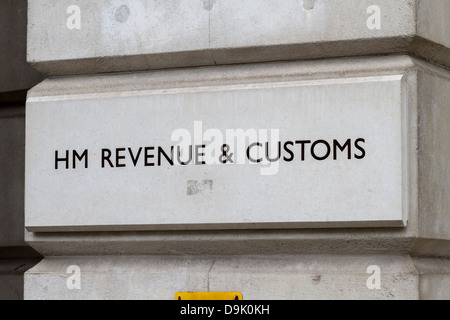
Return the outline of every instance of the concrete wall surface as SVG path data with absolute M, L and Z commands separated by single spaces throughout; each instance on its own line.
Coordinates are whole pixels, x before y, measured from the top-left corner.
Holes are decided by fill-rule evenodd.
M 450 10 L 450 3 L 446 0 L 437 0 L 433 1 L 427 0 L 418 0 L 416 9 L 417 11 L 417 35 L 422 38 L 428 39 L 433 42 L 449 48 L 450 46 L 450 22 L 447 14 Z
M 79 74 L 156 69 L 179 67 L 305 59 L 376 54 L 411 53 L 444 65 L 449 65 L 448 24 L 445 14 L 448 3 L 444 0 L 435 1 L 429 0 L 379 0 L 376 5 L 367 0 L 285 0 L 282 5 L 277 0 L 210 0 L 142 1 L 97 1 L 79 0 L 74 8 L 72 1 L 30 0 L 28 35 L 28 61 L 40 70 L 49 75 Z
M 435 259 L 423 257 L 421 258 L 415 258 L 414 261 L 415 266 L 420 275 L 419 285 L 420 289 L 420 299 L 425 300 L 450 300 L 450 292 L 449 288 L 450 282 L 450 265 L 448 259 L 440 258 Z
M 26 289 L 25 299 L 101 299 L 174 300 L 176 292 L 217 292 L 227 291 L 243 293 L 243 300 L 309 300 L 320 299 L 343 300 L 382 300 L 449 299 L 450 260 L 439 258 L 413 258 L 407 255 L 332 255 L 311 254 L 307 255 L 180 256 L 115 256 L 93 257 L 49 257 L 27 272 L 25 281 Z M 377 272 L 380 276 L 379 287 L 375 287 L 372 278 Z M 75 281 L 79 281 L 79 287 L 74 288 Z M 79 267 L 75 274 L 73 266 Z M 80 276 L 75 280 L 74 275 Z
M 450 154 L 450 130 L 448 124 L 450 120 L 449 106 L 450 96 L 450 79 L 449 72 L 438 68 L 428 68 L 421 63 L 418 75 L 418 87 L 419 133 L 419 190 L 420 234 L 425 238 L 450 239 L 450 214 L 449 216 L 450 203 L 448 199 L 448 190 L 450 182 L 450 167 L 447 162 Z
M 450 29 L 448 0 L 346 0 L 98 0 L 28 0 L 27 61 L 49 77 L 28 92 L 25 123 L 23 102 L 13 105 L 9 93 L 0 110 L 0 221 L 0 288 L 6 297 L 20 298 L 19 282 L 24 281 L 24 299 L 173 299 L 178 291 L 239 291 L 245 299 L 450 299 L 450 125 Z M 232 119 L 244 127 L 258 123 L 250 113 L 240 112 L 236 105 L 244 108 L 257 105 L 264 119 L 285 119 L 289 130 L 299 129 L 287 120 L 304 125 L 302 116 L 283 107 L 303 108 L 305 117 L 324 117 L 316 126 L 324 129 L 311 128 L 306 132 L 331 136 L 344 132 L 367 135 L 368 157 L 379 157 L 376 164 L 356 177 L 362 181 L 382 181 L 360 190 L 364 195 L 392 189 L 376 200 L 382 204 L 364 210 L 364 201 L 356 211 L 358 217 L 367 217 L 378 208 L 385 208 L 381 214 L 393 213 L 396 224 L 352 224 L 306 225 L 302 228 L 287 224 L 260 227 L 251 218 L 240 229 L 220 226 L 221 210 L 215 210 L 206 224 L 189 228 L 177 225 L 177 212 L 200 207 L 205 215 L 208 207 L 174 200 L 187 200 L 186 180 L 214 174 L 215 187 L 223 180 L 247 189 L 224 204 L 239 198 L 231 214 L 236 214 L 253 200 L 246 191 L 265 186 L 233 171 L 229 176 L 189 166 L 179 171 L 153 171 L 157 182 L 147 183 L 144 170 L 109 171 L 101 187 L 90 171 L 56 171 L 54 148 L 72 148 L 72 141 L 92 147 L 118 147 L 117 143 L 147 143 L 146 135 L 123 136 L 119 130 L 141 131 L 161 142 L 160 132 L 193 116 L 208 114 L 213 123 Z M 343 178 L 331 186 L 319 184 L 330 177 L 322 172 L 320 180 L 301 181 L 303 189 L 276 183 L 278 194 L 289 194 L 295 206 L 305 196 L 294 194 L 300 189 L 310 196 L 307 185 L 342 191 L 355 186 Z M 27 244 L 45 258 L 22 276 L 21 272 L 29 268 Z M 0 92 L 28 89 L 27 85 L 10 86 L 0 67 Z M 282 99 L 267 99 L 266 91 L 287 87 L 297 89 L 283 92 Z M 361 163 L 336 163 L 344 178 Z M 153 218 L 152 213 L 159 209 L 160 226 L 152 229 L 142 225 Z M 260 217 L 280 218 L 270 207 L 270 194 Z M 352 206 L 351 199 L 337 196 L 323 199 Z M 137 129 L 150 117 L 158 120 L 148 131 Z M 137 198 L 145 203 L 126 212 L 126 203 Z M 23 185 L 29 192 L 24 195 L 27 205 L 25 224 L 23 218 Z M 125 199 L 122 203 L 101 203 L 106 199 L 114 199 L 114 194 Z M 230 91 L 234 93 L 226 98 L 204 93 Z M 317 91 L 309 101 L 305 86 Z M 13 70 L 12 83 L 23 83 Z M 27 160 L 27 176 L 24 183 L 24 156 Z M 167 212 L 176 219 L 164 224 Z M 115 188 L 113 177 L 120 177 L 120 187 Z M 24 155 L 25 130 L 29 147 Z M 358 122 L 357 112 L 368 109 Z M 147 195 L 158 186 L 163 192 Z M 245 90 L 259 93 L 252 96 L 242 94 Z M 322 162 L 314 170 L 324 169 L 327 163 Z M 64 182 L 77 182 L 64 190 Z M 103 196 L 107 187 L 116 192 Z M 390 174 L 378 174 L 384 166 Z M 160 185 L 170 177 L 172 185 Z M 13 1 L 4 1 L 9 11 Z M 13 9 L 23 14 L 24 6 Z M 311 217 L 310 210 L 298 210 Z M 14 29 L 7 28 L 9 40 Z M 207 198 L 214 203 L 214 192 Z M 97 194 L 85 192 L 97 188 Z
M 232 256 L 222 256 L 151 256 L 69 257 L 47 258 L 26 273 L 26 299 L 139 299 L 174 300 L 176 292 L 187 292 L 194 291 L 207 292 L 236 291 L 242 293 L 244 300 L 315 299 L 419 299 L 419 276 L 412 259 L 408 256 L 374 255 L 298 255 Z M 379 265 L 381 272 L 381 280 L 380 289 L 368 289 L 367 282 L 372 273 L 367 269 L 373 265 Z M 73 274 L 69 266 L 79 266 L 80 289 L 70 290 L 67 285 Z

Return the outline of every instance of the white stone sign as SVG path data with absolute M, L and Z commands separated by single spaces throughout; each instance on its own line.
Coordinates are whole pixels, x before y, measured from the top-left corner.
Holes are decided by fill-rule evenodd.
M 404 148 L 407 131 L 403 124 L 405 109 L 402 75 L 216 86 L 205 87 L 77 94 L 62 96 L 31 96 L 27 103 L 26 175 L 26 228 L 30 231 L 103 231 L 126 230 L 339 227 L 400 227 L 406 225 L 405 192 L 406 153 Z

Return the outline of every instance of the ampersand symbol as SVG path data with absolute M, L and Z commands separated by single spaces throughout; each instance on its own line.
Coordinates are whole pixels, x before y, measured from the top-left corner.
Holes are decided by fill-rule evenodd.
M 230 163 L 234 163 L 232 159 L 233 155 L 233 153 L 228 154 L 229 151 L 230 153 L 230 146 L 226 144 L 224 144 L 221 149 L 222 150 L 222 154 L 219 159 L 222 164 Z

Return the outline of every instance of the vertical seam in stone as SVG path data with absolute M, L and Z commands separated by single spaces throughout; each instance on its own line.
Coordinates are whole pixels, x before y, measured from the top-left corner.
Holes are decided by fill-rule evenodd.
M 210 274 L 213 267 L 216 261 L 216 259 L 213 259 L 213 261 L 208 271 L 207 276 L 207 292 L 211 291 L 210 290 Z

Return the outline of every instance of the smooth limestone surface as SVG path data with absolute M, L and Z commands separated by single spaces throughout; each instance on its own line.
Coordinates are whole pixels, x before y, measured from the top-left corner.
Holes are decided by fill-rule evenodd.
M 62 0 L 56 3 L 51 0 L 29 0 L 28 51 L 28 61 L 47 74 L 81 74 L 223 64 L 257 62 L 400 52 L 405 52 L 416 32 L 415 0 L 379 0 L 375 9 L 373 1 L 363 0 L 284 0 L 282 4 L 275 0 L 177 0 L 168 2 L 164 0 L 149 1 L 139 0 L 78 1 Z M 432 32 L 434 25 L 423 29 Z
M 26 228 L 30 231 L 110 231 L 114 230 L 268 228 L 326 227 L 398 227 L 405 226 L 407 221 L 408 165 L 408 96 L 406 74 L 308 80 L 259 82 L 239 85 L 221 85 L 164 89 L 143 88 L 139 90 L 30 97 L 27 102 L 26 210 Z
M 244 300 L 313 299 L 397 299 L 406 300 L 419 298 L 419 275 L 410 256 L 399 255 L 323 255 L 233 256 L 143 256 L 65 257 L 46 258 L 38 265 L 27 272 L 25 279 L 25 299 L 129 299 L 174 300 L 177 292 L 241 292 Z M 379 276 L 379 287 L 372 287 L 374 272 Z M 80 287 L 73 287 L 76 280 Z

